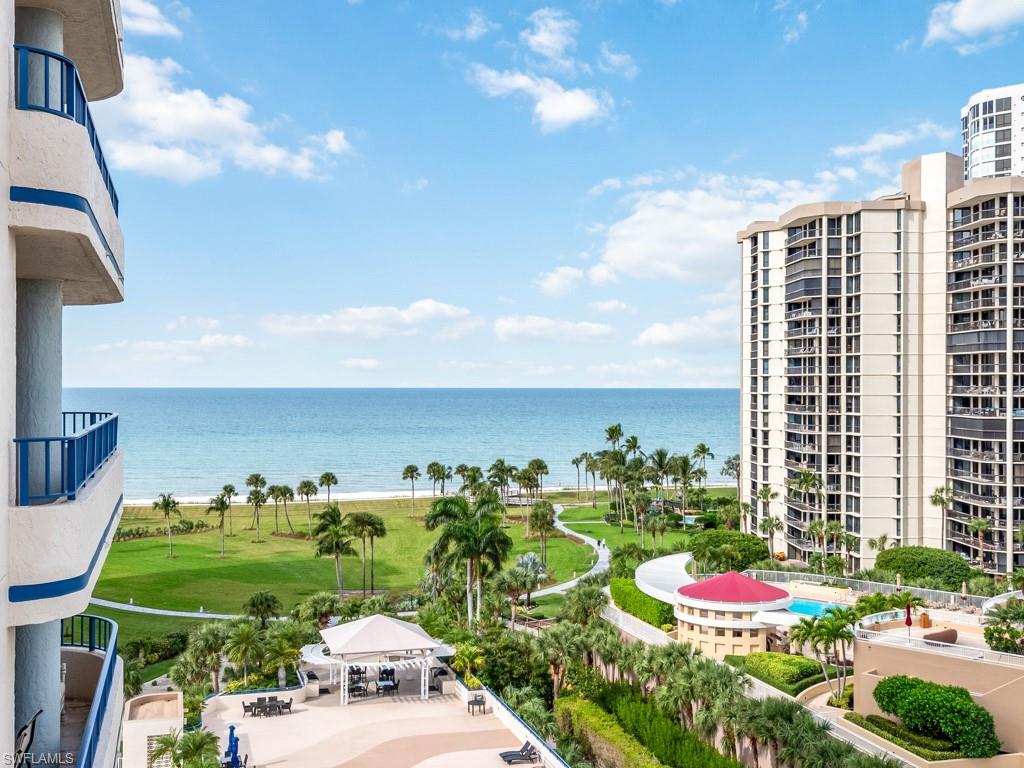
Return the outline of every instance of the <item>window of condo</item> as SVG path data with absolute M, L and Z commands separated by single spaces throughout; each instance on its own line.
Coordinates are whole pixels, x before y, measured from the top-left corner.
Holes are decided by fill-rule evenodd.
M 999 112 L 1008 111 L 1011 109 L 1011 97 L 1006 97 L 995 100 L 995 111 Z

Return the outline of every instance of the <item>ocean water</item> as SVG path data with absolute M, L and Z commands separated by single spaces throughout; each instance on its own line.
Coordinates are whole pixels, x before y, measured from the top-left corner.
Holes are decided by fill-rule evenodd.
M 712 448 L 717 459 L 708 463 L 709 482 L 719 480 L 721 460 L 739 451 L 739 395 L 736 389 L 159 389 L 65 389 L 66 410 L 105 410 L 119 412 L 119 443 L 125 454 L 125 499 L 149 499 L 164 491 L 183 497 L 210 496 L 229 481 L 241 489 L 248 473 L 259 471 L 272 483 L 295 485 L 302 478 L 316 479 L 322 471 L 331 470 L 340 478 L 336 492 L 406 491 L 409 484 L 400 478 L 403 467 L 414 462 L 423 472 L 430 461 L 487 467 L 496 457 L 521 466 L 533 458 L 543 458 L 551 469 L 544 485 L 575 485 L 577 478 L 571 459 L 582 451 L 603 449 L 605 427 L 620 421 L 626 435 L 638 435 L 642 451 L 663 447 L 672 452 L 688 452 L 702 440 Z M 416 487 L 430 489 L 425 476 Z

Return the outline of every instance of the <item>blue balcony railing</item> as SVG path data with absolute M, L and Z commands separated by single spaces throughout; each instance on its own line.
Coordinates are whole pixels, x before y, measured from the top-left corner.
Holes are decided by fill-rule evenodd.
M 91 652 L 100 651 L 104 653 L 103 663 L 97 680 L 88 717 L 83 730 L 81 741 L 75 762 L 76 768 L 93 768 L 109 701 L 113 693 L 114 674 L 117 660 L 118 625 L 109 619 L 87 614 L 80 614 L 62 620 L 61 646 L 86 649 Z
M 85 128 L 104 184 L 109 194 L 114 211 L 118 214 L 118 197 L 102 149 L 84 90 L 75 65 L 70 59 L 52 52 L 24 45 L 15 45 L 16 55 L 16 105 L 18 109 L 43 111 L 73 120 Z
M 63 412 L 63 436 L 18 437 L 14 439 L 17 449 L 17 504 L 21 506 L 36 502 L 47 502 L 65 498 L 72 502 L 84 484 L 91 479 L 117 448 L 118 432 L 118 415 L 110 412 Z

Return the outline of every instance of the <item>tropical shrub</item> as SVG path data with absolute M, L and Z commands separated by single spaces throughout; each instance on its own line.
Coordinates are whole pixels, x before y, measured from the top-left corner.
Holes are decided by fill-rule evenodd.
M 567 692 L 592 701 L 597 701 L 605 685 L 604 679 L 596 670 L 577 659 L 573 659 L 568 665 L 564 681 L 564 688 Z
M 1019 654 L 1024 653 L 1024 600 L 1013 598 L 991 610 L 985 618 L 984 636 L 989 647 L 996 651 Z
M 972 571 L 969 565 L 958 555 L 951 551 L 921 546 L 907 546 L 888 549 L 879 553 L 875 565 L 877 569 L 901 574 L 905 580 L 928 579 L 935 579 L 942 582 L 946 590 L 959 591 L 963 582 L 971 579 Z
M 844 716 L 846 720 L 865 729 L 879 736 L 895 745 L 915 754 L 929 761 L 939 761 L 959 758 L 963 757 L 962 753 L 958 752 L 947 742 L 929 739 L 913 733 L 898 723 L 878 716 L 870 716 L 866 718 L 854 712 L 849 712 Z M 925 741 L 929 743 L 945 745 L 944 749 L 936 749 L 923 745 Z
M 775 682 L 790 685 L 820 673 L 820 665 L 812 659 L 802 656 L 773 652 L 755 652 L 747 655 L 744 662 L 744 669 L 748 674 L 770 683 Z
M 559 728 L 579 741 L 596 764 L 610 768 L 660 768 L 663 764 L 636 739 L 628 734 L 613 716 L 594 703 L 575 696 L 564 696 L 555 701 L 555 717 Z
M 739 763 L 722 755 L 696 737 L 693 733 L 682 728 L 678 720 L 663 713 L 653 701 L 644 697 L 636 688 L 621 683 L 604 686 L 597 700 L 598 705 L 613 715 L 624 730 L 635 738 L 659 760 L 671 768 L 738 768 Z
M 770 554 L 766 543 L 755 534 L 748 534 L 733 530 L 716 528 L 697 532 L 692 535 L 690 545 L 692 550 L 695 554 L 703 552 L 708 553 L 718 550 L 724 546 L 729 546 L 736 552 L 736 558 L 731 564 L 735 570 L 740 571 L 747 569 L 757 562 L 768 558 Z
M 876 702 L 883 711 L 897 716 L 910 731 L 929 737 L 946 739 L 968 758 L 991 757 L 999 752 L 1000 743 L 996 735 L 991 714 L 971 698 L 968 690 L 954 686 L 948 686 L 903 676 L 892 676 L 880 682 L 874 692 Z
M 674 616 L 672 606 L 655 599 L 642 592 L 631 578 L 612 578 L 610 584 L 611 596 L 617 607 L 655 627 L 659 628 L 666 624 L 674 624 Z
M 164 637 L 147 637 L 130 640 L 121 647 L 122 656 L 127 659 L 136 658 L 148 665 L 178 656 L 185 650 L 188 644 L 188 636 L 186 632 L 170 632 Z
M 496 691 L 501 691 L 511 686 L 528 686 L 543 693 L 550 699 L 552 685 L 547 666 L 532 651 L 530 636 L 524 633 L 494 629 L 487 632 L 475 641 L 484 660 L 484 664 L 474 672 L 481 682 Z
M 814 673 L 790 683 L 785 682 L 776 676 L 769 673 L 762 675 L 762 670 L 756 663 L 753 671 L 747 668 L 746 661 L 752 654 L 745 656 L 725 655 L 724 662 L 752 676 L 791 696 L 795 696 L 810 687 L 819 683 L 825 682 L 826 677 L 820 670 L 820 665 L 806 657 L 770 652 L 754 652 L 760 654 L 777 655 L 811 662 L 814 668 Z M 835 670 L 831 665 L 827 665 L 828 672 L 834 676 Z M 804 662 L 798 662 L 802 667 Z

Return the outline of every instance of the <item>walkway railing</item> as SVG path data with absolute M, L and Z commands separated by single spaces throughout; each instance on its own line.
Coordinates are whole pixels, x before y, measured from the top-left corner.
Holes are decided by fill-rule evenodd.
M 63 436 L 18 437 L 14 439 L 17 449 L 17 504 L 21 506 L 36 502 L 54 501 L 63 498 L 73 501 L 84 484 L 91 479 L 117 448 L 118 432 L 118 414 L 103 412 L 76 412 L 63 412 Z
M 774 583 L 786 583 L 790 581 L 800 581 L 820 584 L 824 583 L 850 588 L 857 591 L 869 593 L 876 592 L 887 594 L 906 592 L 916 595 L 927 601 L 981 608 L 989 598 L 985 596 L 967 595 L 966 601 L 961 593 L 915 587 L 906 585 L 898 586 L 894 584 L 828 576 L 805 572 L 747 569 L 743 574 L 763 582 Z
M 118 624 L 105 618 L 87 614 L 81 614 L 62 620 L 61 646 L 87 649 L 91 652 L 101 651 L 105 654 L 97 682 L 88 717 L 85 724 L 75 764 L 77 768 L 93 768 L 105 718 L 108 702 L 111 696 L 117 657 Z M 121 713 L 115 713 L 119 719 Z
M 115 214 L 118 214 L 118 198 L 89 107 L 85 91 L 73 61 L 57 53 L 24 45 L 15 45 L 16 59 L 16 105 L 18 109 L 43 111 L 73 120 L 85 128 L 104 184 L 108 192 Z

